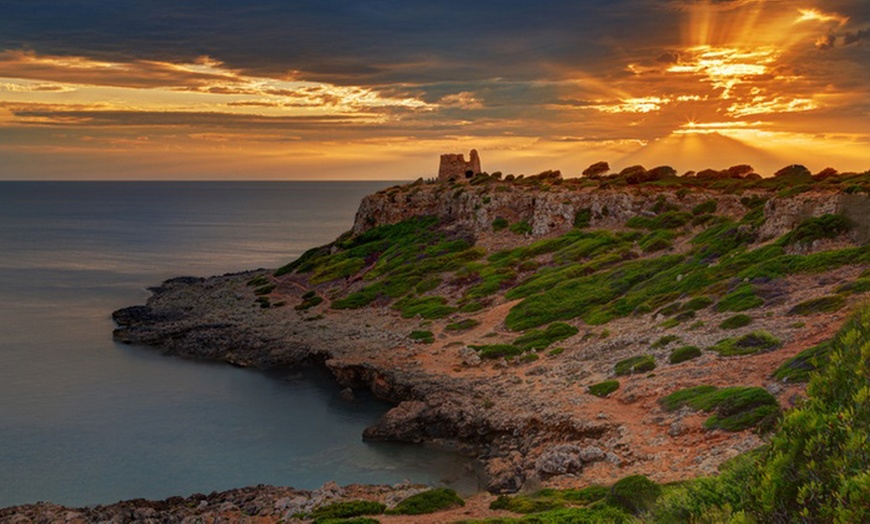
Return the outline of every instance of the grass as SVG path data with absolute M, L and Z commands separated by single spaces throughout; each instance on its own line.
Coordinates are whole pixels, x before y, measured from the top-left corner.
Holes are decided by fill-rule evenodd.
M 457 507 L 461 507 L 465 505 L 465 501 L 453 490 L 448 488 L 436 488 L 413 495 L 401 501 L 392 509 L 387 511 L 387 514 L 402 515 L 417 515 L 433 513 Z
M 846 302 L 844 297 L 837 295 L 832 295 L 808 300 L 797 304 L 788 311 L 787 315 L 800 315 L 805 316 L 820 313 L 825 313 L 837 311 L 845 306 Z
M 323 302 L 323 298 L 317 295 L 315 291 L 311 290 L 302 295 L 302 302 L 294 307 L 294 309 L 300 311 L 304 311 L 316 306 Z
M 842 215 L 829 214 L 818 217 L 813 217 L 804 221 L 797 226 L 782 239 L 782 243 L 786 245 L 801 244 L 809 244 L 817 240 L 823 239 L 834 238 L 849 231 L 852 227 L 851 221 Z
M 471 329 L 479 325 L 481 323 L 474 319 L 464 319 L 459 321 L 447 324 L 447 326 L 445 326 L 445 330 L 452 331 L 461 331 Z
M 651 346 L 653 349 L 665 347 L 666 346 L 673 342 L 679 341 L 680 337 L 676 335 L 671 334 L 669 335 L 665 335 L 656 340 Z
M 480 357 L 485 359 L 508 358 L 520 355 L 525 352 L 525 350 L 512 344 L 492 344 L 488 345 L 470 345 L 469 347 L 474 350 L 477 351 Z
M 669 363 L 676 364 L 700 357 L 702 353 L 699 347 L 690 345 L 680 347 L 673 349 L 669 357 Z
M 531 329 L 513 341 L 513 344 L 525 350 L 539 350 L 544 349 L 554 343 L 568 338 L 577 334 L 580 331 L 575 327 L 561 322 L 557 322 L 549 325 L 545 330 Z
M 717 352 L 721 356 L 732 356 L 752 354 L 774 350 L 782 346 L 782 341 L 766 331 L 758 330 L 739 337 L 722 339 L 709 349 Z
M 412 318 L 418 315 L 424 319 L 437 319 L 446 317 L 456 311 L 456 308 L 447 305 L 447 300 L 443 297 L 426 296 L 428 297 L 406 297 L 395 303 L 394 308 L 400 310 L 402 318 Z
M 607 498 L 608 503 L 621 508 L 633 514 L 638 515 L 652 509 L 656 501 L 662 495 L 662 490 L 660 486 L 643 475 L 632 475 L 621 479 L 612 486 Z
M 309 517 L 318 523 L 325 522 L 335 519 L 345 519 L 363 516 L 383 514 L 386 508 L 385 504 L 379 502 L 366 500 L 354 500 L 334 503 L 321 507 L 312 511 Z
M 703 425 L 709 429 L 722 429 L 728 431 L 740 431 L 756 426 L 769 427 L 779 414 L 779 406 L 776 398 L 764 389 L 759 387 L 735 387 L 717 388 L 713 386 L 698 386 L 679 390 L 659 400 L 662 407 L 668 411 L 674 411 L 686 406 L 698 411 L 713 412 Z
M 527 221 L 521 221 L 510 225 L 508 228 L 510 231 L 518 235 L 526 235 L 531 233 L 532 229 L 530 225 Z
M 489 505 L 491 510 L 507 510 L 515 513 L 526 514 L 538 513 L 571 506 L 584 506 L 605 500 L 610 490 L 602 486 L 589 486 L 581 489 L 571 489 L 559 490 L 547 488 L 531 493 L 513 496 L 500 496 Z
M 623 376 L 633 374 L 638 374 L 648 372 L 654 370 L 656 366 L 654 357 L 651 355 L 639 355 L 620 361 L 615 365 L 614 369 L 616 376 Z
M 739 312 L 763 306 L 765 301 L 756 295 L 751 285 L 747 284 L 742 284 L 733 291 L 724 296 L 717 305 L 718 312 Z
M 599 397 L 607 397 L 611 393 L 617 390 L 620 384 L 617 380 L 608 380 L 602 382 L 591 385 L 588 388 L 588 392 L 593 395 Z
M 746 326 L 752 323 L 753 319 L 749 316 L 744 314 L 739 314 L 730 317 L 722 321 L 718 326 L 722 329 L 735 329 Z
M 812 373 L 824 366 L 828 363 L 832 348 L 831 341 L 826 341 L 807 349 L 783 363 L 772 375 L 773 378 L 785 382 L 808 382 Z
M 432 331 L 424 330 L 417 330 L 410 333 L 409 337 L 416 342 L 429 344 L 434 343 L 435 339 Z

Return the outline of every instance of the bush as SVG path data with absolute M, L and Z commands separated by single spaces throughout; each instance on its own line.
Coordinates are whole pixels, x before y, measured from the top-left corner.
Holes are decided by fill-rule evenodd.
M 696 358 L 700 357 L 702 353 L 698 347 L 689 345 L 676 348 L 672 351 L 669 357 L 669 362 L 672 364 L 676 364 Z
M 489 345 L 470 345 L 469 347 L 477 352 L 481 358 L 492 359 L 504 357 L 506 358 L 519 355 L 525 352 L 524 349 L 512 344 L 493 344 Z
M 714 302 L 711 298 L 704 296 L 700 296 L 693 298 L 681 306 L 681 309 L 685 311 L 697 311 L 709 307 Z
M 524 235 L 528 234 L 532 232 L 532 228 L 527 221 L 520 221 L 509 226 L 509 230 L 514 233 L 520 235 Z
M 729 387 L 720 389 L 713 386 L 698 386 L 680 390 L 660 399 L 659 403 L 668 411 L 674 411 L 684 406 L 700 411 L 715 411 L 705 422 L 704 426 L 709 429 L 722 429 L 728 431 L 740 431 L 759 425 L 764 429 L 769 429 L 780 412 L 777 400 L 763 388 L 755 387 Z
M 323 302 L 324 299 L 316 294 L 314 290 L 307 292 L 302 296 L 302 302 L 294 307 L 294 309 L 301 311 L 307 310 L 318 305 Z
M 615 366 L 615 372 L 617 376 L 623 376 L 632 374 L 636 374 L 648 372 L 654 370 L 656 366 L 654 357 L 651 355 L 639 355 L 618 362 Z
M 422 343 L 431 344 L 435 341 L 433 332 L 426 330 L 419 331 L 412 331 L 408 337 L 417 342 Z
M 656 501 L 662 495 L 662 490 L 660 486 L 643 475 L 632 475 L 621 479 L 613 485 L 607 499 L 608 503 L 626 510 L 636 515 L 643 513 L 652 509 Z
M 786 382 L 805 382 L 809 381 L 811 374 L 826 365 L 830 359 L 831 341 L 829 340 L 807 349 L 783 363 L 772 375 L 775 379 Z
M 782 344 L 781 340 L 777 338 L 765 331 L 755 331 L 736 338 L 727 338 L 719 341 L 710 349 L 719 353 L 720 356 L 731 356 L 752 354 L 760 352 L 770 351 L 779 348 Z
M 679 341 L 680 337 L 676 335 L 671 334 L 669 335 L 665 335 L 661 337 L 652 344 L 651 348 L 659 348 L 664 347 L 668 345 L 673 342 Z
M 743 314 L 739 314 L 730 317 L 721 322 L 718 326 L 722 329 L 735 329 L 746 326 L 752 323 L 753 319 L 747 315 Z
M 582 229 L 589 226 L 592 216 L 592 210 L 589 208 L 583 208 L 576 211 L 573 222 L 573 227 Z
M 418 315 L 425 319 L 436 319 L 445 317 L 456 311 L 456 308 L 447 305 L 444 297 L 422 297 L 418 298 L 410 297 L 406 297 L 395 304 L 394 308 L 400 310 L 403 318 L 411 318 Z
M 697 216 L 698 215 L 708 214 L 715 213 L 718 207 L 718 202 L 714 199 L 709 199 L 702 203 L 697 205 L 692 210 L 692 214 Z
M 616 380 L 610 380 L 594 384 L 588 387 L 588 392 L 593 395 L 599 397 L 605 397 L 619 388 L 619 382 Z
M 561 322 L 551 323 L 545 330 L 532 329 L 527 332 L 513 341 L 513 344 L 525 350 L 535 349 L 536 350 L 544 349 L 554 343 L 568 338 L 577 334 L 579 330 L 575 327 Z
M 447 324 L 444 330 L 454 331 L 458 331 L 471 329 L 479 325 L 481 323 L 474 319 L 463 319 L 463 320 Z
M 815 217 L 807 219 L 797 226 L 781 240 L 784 245 L 799 244 L 809 244 L 816 240 L 828 238 L 834 238 L 850 230 L 852 226 L 851 222 L 845 217 L 841 215 L 827 214 L 819 217 Z
M 802 302 L 794 306 L 788 311 L 787 315 L 810 315 L 818 313 L 833 312 L 838 310 L 845 306 L 846 301 L 844 297 L 836 295 L 812 299 Z
M 384 513 L 386 506 L 379 502 L 364 500 L 355 500 L 353 501 L 337 502 L 319 508 L 313 511 L 310 516 L 316 522 L 324 521 L 330 519 L 343 519 L 367 515 L 378 515 Z
M 739 312 L 759 307 L 764 304 L 764 300 L 756 296 L 751 285 L 747 284 L 742 284 L 733 291 L 722 298 L 717 305 L 717 310 L 721 312 Z
M 494 232 L 496 232 L 507 228 L 509 225 L 508 221 L 504 218 L 500 217 L 495 218 L 492 223 L 492 228 Z
M 408 515 L 416 515 L 427 514 L 458 507 L 464 506 L 465 502 L 454 490 L 446 488 L 437 488 L 413 495 L 403 500 L 392 509 L 386 512 L 389 514 Z

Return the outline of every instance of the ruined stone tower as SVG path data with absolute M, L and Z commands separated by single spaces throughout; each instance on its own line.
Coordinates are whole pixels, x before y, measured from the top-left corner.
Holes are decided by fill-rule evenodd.
M 470 150 L 470 160 L 466 162 L 463 154 L 441 154 L 438 180 L 461 180 L 473 177 L 474 175 L 482 172 L 479 155 L 475 149 Z

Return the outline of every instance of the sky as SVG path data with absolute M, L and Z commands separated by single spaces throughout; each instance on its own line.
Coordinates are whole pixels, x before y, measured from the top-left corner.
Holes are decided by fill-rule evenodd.
M 574 177 L 592 163 L 604 160 L 616 171 L 630 165 L 671 165 L 681 172 L 749 163 L 763 176 L 798 162 L 815 171 L 831 166 L 845 172 L 870 170 L 870 2 L 866 0 L 444 0 L 187 0 L 1 0 L 0 5 L 0 179 L 277 180 L 285 179 L 408 180 L 437 175 L 439 154 L 479 150 L 484 171 L 532 174 L 552 168 Z

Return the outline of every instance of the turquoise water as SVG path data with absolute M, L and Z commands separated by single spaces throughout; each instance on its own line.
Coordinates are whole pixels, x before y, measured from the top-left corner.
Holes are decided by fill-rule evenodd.
M 332 479 L 340 483 L 449 482 L 461 490 L 477 487 L 467 460 L 453 454 L 417 446 L 362 443 L 360 434 L 389 407 L 366 397 L 352 402 L 339 398 L 337 385 L 319 370 L 266 373 L 163 356 L 150 349 L 115 344 L 111 339 L 113 309 L 144 302 L 149 294 L 145 288 L 180 274 L 203 276 L 260 267 L 276 267 L 298 256 L 307 248 L 328 242 L 350 227 L 360 198 L 389 184 L 373 182 L 339 183 L 0 183 L 0 507 L 43 500 L 69 505 L 88 505 L 130 498 L 161 498 L 265 483 L 313 489 Z

